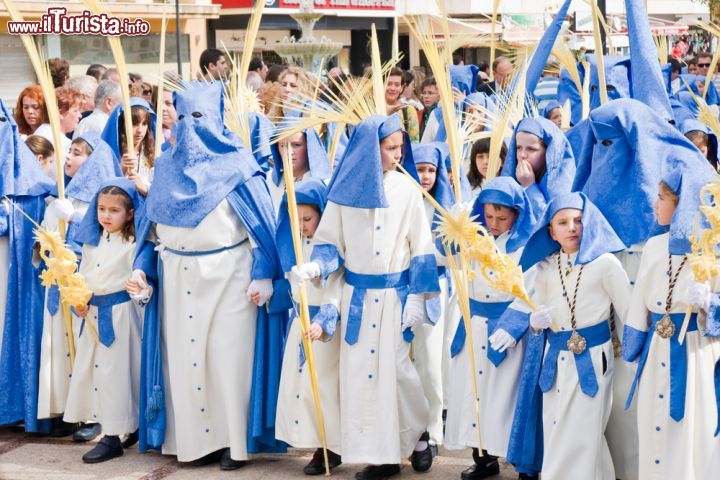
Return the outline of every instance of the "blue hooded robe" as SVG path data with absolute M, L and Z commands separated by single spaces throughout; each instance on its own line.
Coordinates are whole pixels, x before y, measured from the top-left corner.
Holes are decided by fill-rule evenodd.
M 34 240 L 33 225 L 22 212 L 39 223 L 43 217 L 45 209 L 44 197 L 52 191 L 53 183 L 30 150 L 20 138 L 17 125 L 4 105 L 0 100 L 0 201 L 4 195 L 11 199 L 18 208 L 11 206 L 8 210 L 0 203 L 0 236 L 8 237 L 9 253 L 8 287 L 5 316 L 2 323 L 3 333 L 0 355 L 0 426 L 22 422 L 27 432 L 48 431 L 50 426 L 48 422 L 37 422 L 38 385 L 43 317 L 43 306 L 44 290 L 38 277 L 40 270 L 32 265 Z
M 125 152 L 121 151 L 120 133 L 124 131 L 124 119 L 121 124 L 121 116 L 124 112 L 123 103 L 119 103 L 110 114 L 105 127 L 101 135 L 101 139 L 105 141 L 110 147 L 114 154 L 119 163 Z M 155 129 L 156 115 L 149 103 L 144 99 L 137 97 L 131 97 L 130 102 L 131 108 L 137 106 L 145 108 L 150 113 L 150 124 L 148 128 L 148 134 L 155 135 Z M 155 152 L 156 157 L 160 152 Z
M 174 93 L 174 101 L 178 116 L 176 141 L 172 148 L 156 159 L 154 181 L 148 193 L 146 204 L 148 223 L 138 237 L 144 239 L 151 222 L 177 227 L 194 228 L 225 198 L 257 246 L 253 251 L 252 279 L 282 280 L 283 276 L 275 244 L 275 224 L 274 211 L 264 175 L 251 153 L 244 147 L 239 139 L 225 128 L 223 118 L 223 90 L 220 82 L 210 84 L 193 86 L 184 91 Z M 268 451 L 280 452 L 285 450 L 285 445 L 274 438 L 275 412 L 282 359 L 284 334 L 286 330 L 288 305 L 272 298 L 267 306 L 258 308 L 253 371 L 253 380 L 247 432 L 249 453 Z

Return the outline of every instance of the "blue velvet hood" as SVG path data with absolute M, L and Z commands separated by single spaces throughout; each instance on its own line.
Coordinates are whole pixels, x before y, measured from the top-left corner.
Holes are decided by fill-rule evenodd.
M 438 142 L 432 142 L 423 144 L 412 144 L 413 157 L 415 166 L 423 163 L 432 165 L 437 168 L 436 179 L 433 191 L 433 197 L 443 208 L 448 209 L 454 204 L 454 196 L 445 164 L 445 159 L 449 154 L 448 149 L 446 144 Z
M 120 117 L 124 111 L 123 103 L 119 103 L 110 114 L 105 127 L 100 137 L 109 145 L 119 162 L 122 157 L 123 153 L 120 148 L 120 132 L 124 130 L 124 120 L 122 125 L 120 122 Z M 145 108 L 150 114 L 150 121 L 149 131 L 153 136 L 155 133 L 155 129 L 156 115 L 150 104 L 144 99 L 137 97 L 130 97 L 130 103 L 131 107 L 138 106 Z
M 97 132 L 88 132 L 78 137 L 86 142 L 92 150 L 88 157 L 68 183 L 65 190 L 66 196 L 88 203 L 94 198 L 101 185 L 110 179 L 122 176 L 118 160 L 109 145 L 101 139 Z M 53 194 L 57 193 L 57 187 L 55 187 Z
M 325 180 L 329 179 L 332 174 L 332 170 L 329 164 L 328 156 L 325 148 L 315 128 L 310 127 L 304 131 L 309 171 L 306 176 Z M 276 185 L 280 185 L 283 181 L 282 177 L 284 170 L 283 163 L 280 154 L 278 143 L 274 143 L 271 147 L 272 152 L 275 160 L 272 175 L 272 180 Z M 276 133 L 298 122 L 300 117 L 285 117 L 278 126 Z
M 223 118 L 223 88 L 221 83 L 217 82 L 206 85 L 198 85 L 174 93 L 174 101 L 178 116 L 176 141 L 172 148 L 155 160 L 154 180 L 147 195 L 147 214 L 151 221 L 171 226 L 192 228 L 197 226 L 233 189 L 261 170 L 254 157 L 237 136 L 230 134 L 225 128 Z
M 476 92 L 479 70 L 478 66 L 470 64 L 471 65 L 453 65 L 448 67 L 452 87 L 457 88 L 466 95 Z

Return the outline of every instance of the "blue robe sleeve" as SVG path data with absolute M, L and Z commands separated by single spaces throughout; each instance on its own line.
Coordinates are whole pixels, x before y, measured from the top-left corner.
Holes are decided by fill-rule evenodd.
M 284 443 L 275 439 L 275 417 L 283 352 L 283 344 L 288 322 L 288 311 L 270 312 L 264 307 L 258 307 L 252 384 L 248 424 L 248 453 L 273 452 L 285 452 L 287 447 Z M 274 211 L 269 191 L 263 175 L 258 173 L 234 189 L 226 198 L 256 245 L 256 252 L 253 253 L 254 265 L 261 264 L 265 273 L 272 272 L 273 282 L 284 278 L 275 243 L 276 229 Z
M 526 193 L 534 211 L 543 212 L 547 205 L 547 201 L 540 187 L 535 183 L 526 188 Z
M 622 352 L 623 359 L 629 362 L 632 362 L 638 359 L 643 349 L 648 336 L 648 332 L 638 330 L 625 324 L 623 331 Z
M 318 323 L 322 328 L 324 333 L 329 337 L 333 337 L 336 330 L 340 315 L 338 310 L 333 304 L 322 304 L 319 310 L 312 319 L 312 323 Z
M 511 308 L 507 308 L 498 321 L 496 330 L 501 329 L 507 331 L 518 343 L 528 330 L 529 326 L 529 314 Z
M 720 294 L 714 292 L 711 296 L 710 305 L 707 314 L 705 335 L 712 337 L 720 337 Z
M 437 293 L 440 291 L 436 258 L 434 254 L 426 254 L 413 257 L 410 262 L 409 283 L 409 294 L 415 294 Z

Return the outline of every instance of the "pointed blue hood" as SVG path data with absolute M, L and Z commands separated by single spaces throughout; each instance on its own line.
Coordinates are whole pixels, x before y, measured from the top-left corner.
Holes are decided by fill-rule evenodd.
M 396 132 L 402 130 L 402 123 L 399 115 L 384 116 L 380 115 L 373 115 L 358 124 L 355 128 L 341 161 L 335 170 L 332 178 L 328 186 L 327 196 L 329 201 L 345 206 L 368 209 L 377 208 L 387 208 L 388 205 L 384 190 L 380 143 L 383 139 Z M 417 175 L 414 165 L 411 145 L 408 134 L 404 131 L 404 154 L 402 162 L 405 169 L 417 179 Z
M 329 179 L 332 173 L 328 158 L 327 153 L 315 128 L 310 127 L 304 131 L 309 171 L 306 176 L 325 180 Z M 274 143 L 271 147 L 275 160 L 272 175 L 272 180 L 276 185 L 280 185 L 283 180 L 282 177 L 284 168 L 279 149 L 278 143 Z M 276 134 L 285 129 L 299 122 L 300 117 L 285 117 L 279 124 L 276 131 Z
M 105 127 L 101 135 L 101 137 L 111 148 L 119 162 L 123 154 L 120 150 L 120 131 L 124 129 L 124 119 L 122 126 L 120 123 L 120 116 L 124 111 L 123 103 L 119 103 L 110 114 Z M 144 99 L 137 97 L 130 97 L 130 103 L 131 107 L 139 106 L 145 108 L 150 114 L 151 123 L 150 121 L 149 132 L 155 135 L 155 129 L 156 115 L 149 103 Z
M 548 227 L 552 219 L 561 209 L 575 209 L 582 210 L 582 234 L 579 248 L 575 263 L 581 265 L 591 262 L 605 253 L 613 253 L 623 250 L 625 246 L 598 208 L 583 193 L 573 192 L 555 198 L 551 200 L 542 216 L 536 224 L 535 229 L 526 244 L 519 263 L 524 272 L 554 252 L 560 250 L 560 244 L 551 238 Z
M 251 112 L 248 116 L 249 124 L 250 138 L 252 146 L 253 154 L 258 164 L 265 173 L 272 168 L 270 164 L 270 160 L 273 155 L 270 145 L 275 126 L 266 116 L 258 113 Z
M 172 148 L 155 160 L 154 180 L 147 197 L 147 213 L 150 220 L 157 223 L 179 227 L 194 228 L 237 186 L 256 174 L 260 174 L 260 168 L 251 153 L 236 136 L 229 133 L 224 126 L 223 93 L 221 82 L 199 85 L 174 93 L 174 102 L 178 116 L 176 141 Z
M 92 150 L 90 154 L 67 185 L 65 191 L 66 196 L 88 203 L 93 199 L 101 184 L 113 178 L 123 176 L 118 161 L 109 145 L 101 139 L 97 132 L 88 132 L 78 137 L 86 142 Z
M 711 168 L 695 146 L 676 129 L 642 102 L 630 99 L 619 99 L 591 112 L 589 120 L 574 128 L 583 129 L 582 135 L 586 144 L 579 150 L 578 166 L 573 187 L 573 191 L 582 191 L 594 202 L 613 227 L 626 247 L 646 241 L 653 232 L 655 217 L 652 205 L 656 199 L 664 165 L 677 159 L 700 160 L 703 167 Z
M 569 72 L 563 68 L 560 73 L 557 96 L 558 101 L 562 106 L 570 99 L 571 117 L 571 124 L 574 125 L 578 124 L 582 119 L 582 99 L 581 94 L 571 77 Z M 578 61 L 578 69 L 581 69 L 581 65 Z
M 523 188 L 513 179 L 509 177 L 496 177 L 485 185 L 475 201 L 471 216 L 478 216 L 478 221 L 485 225 L 484 204 L 491 204 L 509 207 L 517 211 L 518 215 L 510 232 L 506 245 L 506 252 L 511 253 L 524 246 L 533 231 L 536 218 L 541 212 L 534 212 L 532 205 Z
M 276 243 L 281 264 L 284 272 L 289 272 L 296 263 L 296 261 L 288 209 L 287 194 L 285 193 L 282 198 L 278 214 L 278 224 L 276 234 Z M 327 201 L 327 186 L 322 180 L 315 178 L 309 178 L 295 184 L 295 192 L 297 205 L 312 205 L 317 206 L 322 217 Z
M 6 195 L 10 197 L 19 196 L 43 196 L 51 192 L 54 185 L 52 180 L 44 171 L 34 154 L 20 138 L 17 125 L 4 104 L 0 100 L 0 198 Z
M 565 0 L 555 15 L 552 22 L 546 29 L 536 47 L 526 73 L 526 92 L 533 95 L 552 50 L 555 43 L 560 32 L 572 0 Z
M 477 83 L 479 71 L 479 67 L 471 64 L 469 65 L 453 65 L 448 67 L 452 87 L 457 88 L 466 95 L 476 92 L 477 88 Z

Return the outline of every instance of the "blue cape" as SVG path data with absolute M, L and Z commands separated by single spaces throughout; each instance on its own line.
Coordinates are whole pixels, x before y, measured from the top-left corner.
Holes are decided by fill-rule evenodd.
M 92 150 L 90 154 L 67 185 L 65 192 L 66 196 L 72 198 L 88 203 L 93 199 L 99 188 L 103 183 L 112 178 L 122 176 L 122 173 L 117 158 L 107 143 L 102 140 L 97 132 L 88 132 L 78 137 L 87 143 Z M 54 193 L 58 190 L 55 186 Z
M 53 183 L 41 167 L 35 156 L 20 138 L 17 125 L 0 100 L 0 198 L 6 194 L 19 208 L 10 208 L 8 212 L 4 206 L 0 206 L 0 237 L 8 236 L 9 250 L 9 270 L 0 274 L 7 274 L 7 294 L 5 316 L 2 320 L 3 338 L 0 347 L 0 426 L 23 421 L 26 432 L 48 431 L 50 422 L 38 422 L 37 417 L 38 384 L 43 318 L 43 306 L 44 290 L 38 277 L 40 270 L 32 265 L 34 239 L 32 223 L 25 218 L 23 212 L 39 223 L 43 218 L 45 207 L 44 197 L 52 190 Z
M 439 142 L 431 142 L 429 143 L 412 145 L 413 157 L 415 165 L 426 163 L 434 166 L 437 168 L 435 184 L 433 188 L 433 197 L 443 208 L 448 209 L 454 204 L 454 196 L 445 164 L 445 160 L 449 154 L 447 145 Z
M 448 67 L 452 87 L 455 87 L 466 95 L 476 92 L 479 69 L 476 65 L 469 64 L 471 65 L 453 65 Z
M 288 210 L 287 193 L 284 193 L 282 198 L 278 214 L 278 223 L 276 235 L 276 242 L 279 256 L 283 271 L 287 273 L 295 266 L 296 261 Z M 295 184 L 296 188 L 295 191 L 297 204 L 314 205 L 318 207 L 321 217 L 327 202 L 326 192 L 327 188 L 325 184 L 322 180 L 314 178 L 308 178 Z
M 223 92 L 221 83 L 217 82 L 211 84 L 195 86 L 183 91 L 174 92 L 174 102 L 178 115 L 176 140 L 171 150 L 165 152 L 155 160 L 154 180 L 147 195 L 147 215 L 154 222 L 179 227 L 195 227 L 238 185 L 246 181 L 261 169 L 254 158 L 238 137 L 229 133 L 223 124 Z
M 534 212 L 532 205 L 523 188 L 513 179 L 509 177 L 496 177 L 485 185 L 473 204 L 472 216 L 477 216 L 480 223 L 485 224 L 484 209 L 484 204 L 491 204 L 505 206 L 516 210 L 518 214 L 506 244 L 506 252 L 511 253 L 523 246 L 533 231 L 536 218 L 540 212 Z
M 316 130 L 312 127 L 305 130 L 304 134 L 306 142 L 306 148 L 309 171 L 305 176 L 326 180 L 332 175 L 332 171 L 329 162 L 326 150 Z M 284 181 L 282 177 L 284 170 L 282 159 L 277 142 L 270 146 L 275 160 L 272 175 L 272 180 L 276 185 L 280 185 Z M 285 117 L 278 127 L 278 131 L 283 128 L 286 128 L 299 120 L 299 117 Z
M 544 118 L 525 118 L 519 123 L 514 132 L 502 170 L 501 175 L 515 178 L 515 173 L 517 166 L 516 143 L 516 136 L 518 132 L 530 133 L 540 138 L 546 146 L 546 172 L 540 182 L 528 188 L 527 193 L 536 211 L 542 211 L 549 200 L 554 197 L 571 191 L 572 180 L 575 174 L 575 160 L 568 140 L 562 131 L 552 122 Z
M 680 124 L 679 128 L 682 133 L 687 136 L 690 132 L 696 131 L 700 131 L 704 133 L 708 136 L 708 158 L 710 162 L 714 161 L 716 166 L 718 163 L 718 141 L 717 137 L 708 126 L 699 120 L 691 119 L 687 119 Z
M 582 191 L 594 202 L 613 227 L 626 247 L 646 241 L 654 232 L 655 216 L 652 206 L 657 196 L 659 183 L 662 178 L 663 165 L 675 159 L 701 159 L 705 167 L 710 168 L 707 162 L 693 144 L 676 129 L 642 102 L 630 99 L 619 99 L 591 112 L 589 119 L 574 128 L 573 137 L 581 140 L 574 146 L 578 156 L 578 165 L 573 187 L 573 191 Z
M 571 115 L 571 124 L 575 125 L 582 120 L 582 97 L 569 73 L 566 69 L 562 69 L 560 73 L 557 96 L 558 101 L 562 106 L 570 99 Z M 578 68 L 580 68 L 580 63 L 578 63 Z
M 380 148 L 380 142 L 388 136 L 403 129 L 399 115 L 384 116 L 380 115 L 373 115 L 358 124 L 355 128 L 341 161 L 336 168 L 328 186 L 327 196 L 329 200 L 340 205 L 358 208 L 387 208 L 388 204 L 385 197 L 383 181 L 383 173 Z M 404 132 L 404 153 L 402 163 L 404 168 L 417 179 L 412 154 L 411 142 L 406 132 Z
M 109 145 L 119 162 L 124 152 L 121 151 L 120 142 L 120 132 L 124 130 L 124 119 L 122 125 L 120 122 L 120 116 L 124 111 L 123 103 L 119 103 L 110 114 L 105 127 L 100 137 Z M 150 134 L 155 135 L 155 129 L 156 115 L 149 103 L 144 99 L 137 97 L 130 97 L 130 103 L 131 107 L 138 106 L 145 108 L 150 114 L 151 123 L 148 130 Z
M 526 271 L 545 258 L 560 249 L 560 244 L 551 238 L 548 227 L 555 214 L 564 209 L 575 209 L 582 210 L 582 232 L 579 250 L 575 262 L 577 264 L 585 264 L 591 262 L 605 253 L 611 253 L 623 250 L 625 246 L 597 207 L 583 193 L 574 192 L 551 199 L 543 215 L 536 224 L 534 231 L 528 240 L 520 260 L 521 267 Z

